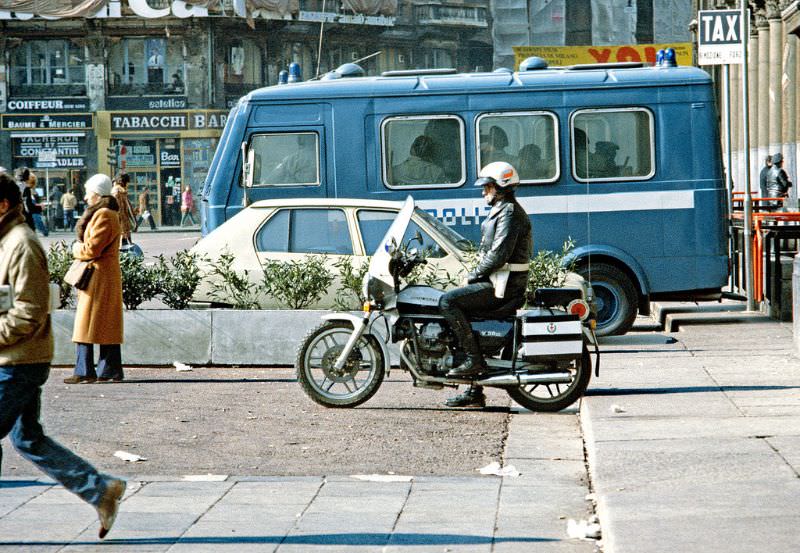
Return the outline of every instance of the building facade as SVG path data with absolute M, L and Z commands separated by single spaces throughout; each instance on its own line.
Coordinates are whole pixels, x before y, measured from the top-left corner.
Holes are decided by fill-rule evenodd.
M 158 223 L 175 224 L 179 219 L 179 190 L 187 184 L 198 194 L 232 104 L 252 89 L 277 84 L 279 72 L 293 62 L 299 63 L 307 80 L 349 62 L 358 61 L 369 75 L 395 69 L 454 67 L 462 71 L 491 70 L 492 48 L 487 0 L 440 2 L 436 1 L 348 0 L 340 3 L 321 0 L 261 0 L 243 3 L 226 0 L 211 7 L 180 0 L 99 0 L 88 13 L 77 13 L 71 2 L 43 2 L 41 14 L 0 10 L 0 50 L 4 55 L 0 70 L 0 165 L 12 168 L 26 166 L 36 169 L 48 192 L 78 187 L 79 193 L 87 176 L 98 171 L 110 173 L 123 168 L 132 175 L 130 193 L 134 201 L 144 188 L 150 190 L 151 210 Z

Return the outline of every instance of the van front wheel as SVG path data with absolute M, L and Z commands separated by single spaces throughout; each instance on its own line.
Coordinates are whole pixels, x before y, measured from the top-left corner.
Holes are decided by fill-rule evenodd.
M 580 266 L 576 271 L 591 283 L 594 292 L 597 311 L 597 321 L 596 334 L 600 336 L 619 335 L 624 334 L 633 326 L 638 310 L 638 295 L 634 286 L 626 274 L 615 266 L 605 263 L 592 263 L 590 272 L 588 265 Z

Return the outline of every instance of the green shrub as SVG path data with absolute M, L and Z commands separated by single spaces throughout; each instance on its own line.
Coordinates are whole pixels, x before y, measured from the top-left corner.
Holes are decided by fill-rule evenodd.
M 348 256 L 344 256 L 333 265 L 338 269 L 340 286 L 339 291 L 334 301 L 334 309 L 345 311 L 359 309 L 366 300 L 362 293 L 362 289 L 363 279 L 369 269 L 370 257 L 368 257 L 358 268 L 354 268 L 352 258 Z
M 241 274 L 232 268 L 235 257 L 230 251 L 225 250 L 216 261 L 210 263 L 211 270 L 204 276 L 209 277 L 209 284 L 211 288 L 209 294 L 212 298 L 220 303 L 231 305 L 235 309 L 258 309 L 260 305 L 258 300 L 260 288 L 256 283 L 252 283 L 249 278 L 249 272 L 245 269 Z
M 150 267 L 145 265 L 143 257 L 136 256 L 128 254 L 124 254 L 120 256 L 120 266 L 122 274 L 122 286 L 123 302 L 128 310 L 133 310 L 137 309 L 139 305 L 154 298 L 158 292 L 159 284 L 158 274 L 154 267 Z
M 162 254 L 158 256 L 155 268 L 156 275 L 159 285 L 159 295 L 164 303 L 172 309 L 186 309 L 202 277 L 201 271 L 198 265 L 198 254 L 184 250 L 179 252 L 167 261 Z
M 286 262 L 274 261 L 267 261 L 264 267 L 263 285 L 271 296 L 291 309 L 304 309 L 319 300 L 331 285 L 334 279 L 334 275 L 326 266 L 326 256 L 314 256 L 308 255 L 303 260 Z
M 64 282 L 64 277 L 74 260 L 70 246 L 64 241 L 60 241 L 51 244 L 47 253 L 47 259 L 50 282 L 57 284 L 59 287 L 60 307 L 65 308 L 70 306 L 73 298 L 72 293 L 72 286 Z
M 574 248 L 574 241 L 570 237 L 564 242 L 560 252 L 554 252 L 547 250 L 540 250 L 530 262 L 530 270 L 526 295 L 528 302 L 532 301 L 536 288 L 557 287 L 563 286 L 569 272 L 574 271 L 575 261 L 568 263 L 564 262 Z

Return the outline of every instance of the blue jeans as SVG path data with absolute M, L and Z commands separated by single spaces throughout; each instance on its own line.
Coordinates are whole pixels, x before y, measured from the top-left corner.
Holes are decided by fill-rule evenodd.
M 63 218 L 64 222 L 64 229 L 72 231 L 75 228 L 74 210 L 64 210 L 64 214 Z
M 40 422 L 41 398 L 41 389 L 49 375 L 49 364 L 36 364 L 32 365 L 0 366 L 0 439 L 10 434 L 10 440 L 19 453 L 49 476 L 90 504 L 97 506 L 107 486 L 107 477 L 101 474 L 90 464 L 45 435 Z M 0 449 L 0 465 L 2 461 L 2 449 Z
M 97 366 L 97 370 L 95 371 L 93 344 L 80 343 L 76 343 L 77 349 L 77 356 L 74 374 L 80 376 L 121 379 L 124 377 L 121 359 L 121 344 L 100 345 L 100 355 Z
M 44 236 L 49 236 L 49 230 L 45 221 L 43 217 L 40 213 L 32 213 L 34 223 L 36 230 L 40 232 Z

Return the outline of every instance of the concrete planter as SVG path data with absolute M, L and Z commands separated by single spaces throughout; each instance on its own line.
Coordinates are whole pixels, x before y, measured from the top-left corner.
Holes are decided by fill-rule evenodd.
M 291 365 L 301 341 L 308 331 L 319 324 L 326 311 L 286 310 L 166 310 L 140 310 L 124 312 L 124 343 L 122 347 L 123 364 L 148 366 L 169 365 L 176 361 L 192 365 Z M 54 365 L 75 365 L 75 346 L 71 340 L 75 314 L 74 310 L 57 310 L 53 316 L 55 347 Z

